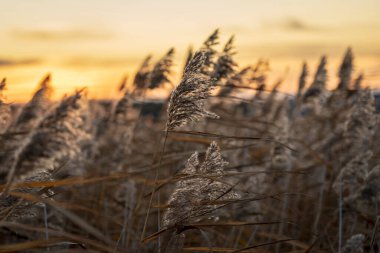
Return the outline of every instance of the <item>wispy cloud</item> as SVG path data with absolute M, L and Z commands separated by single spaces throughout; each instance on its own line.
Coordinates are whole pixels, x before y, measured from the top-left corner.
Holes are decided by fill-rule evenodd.
M 30 65 L 37 64 L 41 62 L 41 59 L 31 58 L 33 59 L 12 59 L 0 58 L 0 67 L 7 67 L 23 65 Z
M 283 22 L 283 28 L 290 30 L 303 31 L 314 30 L 317 28 L 314 26 L 312 26 L 303 21 L 299 19 L 293 18 L 289 18 Z
M 301 61 L 303 59 L 318 59 L 322 55 L 327 55 L 333 57 L 341 57 L 346 49 L 349 45 L 345 45 L 341 43 L 333 43 L 327 44 L 320 42 L 308 43 L 280 42 L 271 42 L 273 43 L 268 43 L 256 45 L 244 44 L 246 45 L 241 45 L 240 50 L 246 52 L 242 57 L 249 59 L 251 59 L 256 56 L 257 57 L 262 57 L 272 59 L 278 59 L 282 58 L 291 59 L 297 59 Z
M 264 22 L 263 25 L 265 28 L 280 29 L 290 31 L 297 31 L 301 32 L 306 31 L 310 31 L 314 32 L 318 31 L 327 30 L 327 28 L 313 24 L 311 24 L 304 20 L 294 17 L 289 17 L 284 19 L 272 22 Z
M 94 40 L 107 39 L 111 38 L 115 35 L 109 31 L 98 29 L 97 30 L 81 28 L 77 28 L 73 29 L 14 29 L 10 30 L 10 34 L 14 39 L 31 40 L 55 41 L 80 40 Z
M 63 62 L 63 65 L 67 66 L 76 67 L 100 67 L 121 66 L 126 66 L 131 64 L 135 64 L 141 60 L 142 59 L 136 58 L 128 58 L 98 57 L 74 57 Z

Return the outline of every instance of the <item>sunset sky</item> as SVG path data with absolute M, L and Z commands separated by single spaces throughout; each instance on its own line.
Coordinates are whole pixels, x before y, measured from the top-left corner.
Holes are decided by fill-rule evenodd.
M 380 0 L 332 0 L 328 1 L 316 0 L 268 0 L 264 1 L 252 0 L 206 0 L 178 1 L 170 0 L 151 1 L 111 0 L 107 1 L 93 0 L 5 0 L 0 3 L 1 12 L 0 33 L 0 78 L 7 77 L 9 86 L 6 94 L 9 101 L 20 102 L 28 98 L 34 90 L 40 79 L 48 72 L 52 73 L 57 98 L 77 87 L 89 86 L 90 96 L 97 98 L 114 96 L 116 87 L 125 73 L 132 76 L 145 56 L 152 53 L 156 59 L 160 57 L 173 45 L 176 50 L 176 71 L 180 72 L 189 44 L 196 49 L 215 28 L 220 28 L 222 44 L 235 33 L 237 52 L 236 58 L 241 66 L 254 63 L 260 58 L 269 59 L 272 68 L 271 81 L 283 77 L 287 80 L 283 89 L 290 92 L 294 91 L 302 62 L 306 60 L 313 72 L 319 58 L 323 53 L 328 56 L 330 80 L 334 82 L 341 57 L 348 46 L 352 46 L 355 56 L 355 71 L 364 73 L 367 79 L 367 84 L 373 87 L 380 87 L 380 21 L 378 17 L 380 8 Z

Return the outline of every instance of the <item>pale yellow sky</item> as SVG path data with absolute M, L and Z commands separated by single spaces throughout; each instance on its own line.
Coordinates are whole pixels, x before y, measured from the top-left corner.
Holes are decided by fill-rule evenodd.
M 367 84 L 376 87 L 380 87 L 380 20 L 378 16 L 380 1 L 376 0 L 347 1 L 335 0 L 324 1 L 320 0 L 268 0 L 264 1 L 248 0 L 201 0 L 183 1 L 165 0 L 155 1 L 141 0 L 137 1 L 123 0 L 78 0 L 5 0 L 0 3 L 2 14 L 0 26 L 0 78 L 7 77 L 9 85 L 7 96 L 9 101 L 19 102 L 27 99 L 34 90 L 39 80 L 48 72 L 52 73 L 57 98 L 77 87 L 87 86 L 92 97 L 111 97 L 115 95 L 115 88 L 125 73 L 132 75 L 146 54 L 152 53 L 156 59 L 160 57 L 173 45 L 176 49 L 176 70 L 182 67 L 187 47 L 191 44 L 197 48 L 215 28 L 220 28 L 223 44 L 232 33 L 236 35 L 237 59 L 241 66 L 255 63 L 259 57 L 269 59 L 272 67 L 271 82 L 285 76 L 286 84 L 283 89 L 290 92 L 294 91 L 302 61 L 308 61 L 313 71 L 320 55 L 327 54 L 329 58 L 330 80 L 334 82 L 340 59 L 348 46 L 352 46 L 356 57 L 356 72 L 363 72 L 367 77 Z

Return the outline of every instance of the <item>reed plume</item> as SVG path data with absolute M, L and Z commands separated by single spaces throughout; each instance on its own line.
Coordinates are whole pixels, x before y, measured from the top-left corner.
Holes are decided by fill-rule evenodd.
M 106 124 L 105 129 L 99 140 L 97 144 L 97 151 L 96 160 L 102 162 L 100 161 L 106 160 L 108 164 L 109 168 L 108 172 L 119 170 L 121 165 L 125 162 L 126 155 L 131 154 L 131 144 L 133 136 L 133 133 L 136 123 L 130 116 L 130 112 L 132 105 L 132 96 L 127 89 L 123 96 L 117 103 L 111 115 L 105 124 Z M 111 166 L 109 166 L 109 158 L 112 158 Z M 119 147 L 116 149 L 109 149 L 115 146 Z
M 375 130 L 376 122 L 374 100 L 374 98 L 369 89 L 365 89 L 360 91 L 356 100 L 355 105 L 349 115 L 347 120 L 345 124 L 345 135 L 346 139 L 350 140 L 353 146 L 351 148 L 355 150 L 359 150 L 363 148 L 367 148 Z
M 363 244 L 365 240 L 365 236 L 362 234 L 357 234 L 352 236 L 346 241 L 344 248 L 343 246 L 342 251 L 342 253 L 364 253 Z
M 2 153 L 0 153 L 0 180 L 5 177 L 5 175 L 11 168 L 20 152 L 24 147 L 29 139 L 33 131 L 38 125 L 44 117 L 52 103 L 50 99 L 52 92 L 50 73 L 43 78 L 38 89 L 34 94 L 31 100 L 23 107 L 19 116 L 14 121 L 7 130 L 9 134 L 2 137 Z
M 165 227 L 181 224 L 190 224 L 201 220 L 207 218 L 213 217 L 212 212 L 221 204 L 212 204 L 215 200 L 237 199 L 240 195 L 229 188 L 232 188 L 227 184 L 215 179 L 209 179 L 208 176 L 220 177 L 223 176 L 225 167 L 228 163 L 221 157 L 220 149 L 216 143 L 212 142 L 208 148 L 203 162 L 200 163 L 197 151 L 189 158 L 181 174 L 184 177 L 176 184 L 175 189 L 168 202 L 169 207 L 163 217 L 163 223 Z
M 362 89 L 362 83 L 364 76 L 363 74 L 359 74 L 357 78 L 355 80 L 354 85 L 354 89 L 357 90 L 357 91 Z
M 353 56 L 352 49 L 350 48 L 348 48 L 346 52 L 339 71 L 339 75 L 340 81 L 337 88 L 339 90 L 346 90 L 349 88 L 351 80 L 351 78 L 353 70 Z
M 118 92 L 124 92 L 124 91 L 126 88 L 128 80 L 128 76 L 126 74 L 122 79 L 118 87 Z
M 205 63 L 207 55 L 202 51 L 197 51 L 194 56 L 186 68 L 180 84 L 171 92 L 168 108 L 168 117 L 166 125 L 166 129 L 169 131 L 187 124 L 190 121 L 196 121 L 203 117 L 218 118 L 216 114 L 209 112 L 204 109 L 204 101 L 208 98 L 213 87 L 212 88 L 210 77 L 201 73 L 201 70 Z
M 171 68 L 173 64 L 174 50 L 174 48 L 171 48 L 166 54 L 166 55 L 159 60 L 155 65 L 152 70 L 149 74 L 149 83 L 148 87 L 149 89 L 153 89 L 157 88 L 166 83 L 170 83 L 169 77 L 171 73 Z
M 232 201 L 238 199 L 240 195 L 232 189 L 230 185 L 224 183 L 217 179 L 224 175 L 224 168 L 228 164 L 222 157 L 218 145 L 212 141 L 206 152 L 204 160 L 200 164 L 198 152 L 193 153 L 186 163 L 184 168 L 181 174 L 182 178 L 177 182 L 174 190 L 169 199 L 168 204 L 169 207 L 163 215 L 163 226 L 169 228 L 168 232 L 170 240 L 163 245 L 179 241 L 172 238 L 178 236 L 182 239 L 183 235 L 181 231 L 182 226 L 206 219 L 218 219 L 217 209 L 223 204 L 212 203 L 216 201 L 228 200 Z M 209 176 L 218 177 L 210 180 Z
M 182 77 L 183 76 L 186 68 L 190 62 L 193 57 L 194 54 L 193 49 L 190 45 L 190 47 L 188 49 L 186 58 L 184 66 L 182 73 Z
M 380 193 L 380 165 L 377 165 L 369 171 L 366 175 L 364 182 L 358 191 L 357 194 L 356 198 L 358 198 L 368 200 L 372 202 L 372 203 L 376 203 L 379 199 Z
M 276 82 L 268 96 L 266 98 L 262 106 L 261 111 L 262 115 L 264 116 L 268 116 L 272 115 L 272 110 L 275 105 L 276 101 L 276 95 L 278 94 L 278 90 L 282 83 L 282 80 L 280 80 Z
M 369 151 L 358 155 L 348 162 L 348 164 L 343 168 L 341 170 L 333 186 L 335 191 L 339 194 L 339 192 L 341 189 L 343 193 L 347 195 L 352 195 L 362 186 L 365 181 L 368 171 L 368 160 L 372 157 L 373 153 Z
M 125 122 L 127 119 L 128 113 L 128 109 L 131 104 L 131 95 L 129 91 L 127 90 L 126 90 L 123 95 L 123 96 L 117 103 L 113 112 L 113 118 L 112 120 L 118 123 L 123 124 L 127 122 Z
M 304 63 L 303 63 L 301 75 L 300 74 L 299 80 L 297 94 L 297 98 L 300 98 L 306 85 L 306 79 L 308 75 L 308 67 L 306 62 Z
M 270 70 L 269 62 L 267 60 L 259 59 L 252 69 L 252 75 L 250 79 L 250 82 L 256 83 L 259 87 L 265 85 L 267 77 L 267 75 Z
M 234 70 L 237 65 L 233 58 L 234 53 L 235 54 L 233 42 L 234 44 L 234 36 L 231 36 L 231 37 L 225 45 L 221 54 L 218 58 L 216 62 L 212 74 L 211 72 L 211 77 L 215 83 L 219 83 L 218 82 L 231 76 L 235 71 L 236 70 Z
M 133 83 L 134 86 L 136 90 L 140 90 L 145 88 L 148 86 L 149 74 L 151 71 L 151 67 L 150 63 L 152 56 L 150 55 L 148 55 L 144 60 L 134 78 Z
M 242 69 L 236 73 L 234 74 L 229 78 L 227 80 L 225 84 L 226 85 L 223 85 L 218 93 L 218 96 L 224 97 L 227 96 L 233 92 L 234 88 L 235 88 L 245 83 L 247 78 L 252 70 L 252 68 L 253 67 L 249 66 Z
M 3 220 L 16 221 L 39 218 L 42 212 L 42 208 L 44 204 L 40 202 L 35 202 L 18 197 L 3 193 L 0 193 L 0 219 Z M 45 170 L 40 171 L 25 175 L 19 182 L 27 183 L 38 182 L 45 182 L 52 181 L 53 177 L 51 173 Z M 53 194 L 53 190 L 42 191 L 42 187 L 31 187 L 23 186 L 11 191 L 11 193 L 37 194 L 38 195 L 45 198 Z
M 64 98 L 58 107 L 43 120 L 36 131 L 31 138 L 30 142 L 21 152 L 18 158 L 15 175 L 18 176 L 33 171 L 41 171 L 39 170 L 54 171 L 78 155 L 80 151 L 81 142 L 90 137 L 84 130 L 85 122 L 85 113 L 87 113 L 88 106 L 87 101 L 84 97 L 83 91 L 77 91 L 74 95 Z
M 44 115 L 51 105 L 50 99 L 52 94 L 53 89 L 51 85 L 51 74 L 47 74 L 43 79 L 39 85 L 38 90 L 34 94 L 32 98 L 23 108 L 19 116 L 15 122 L 11 127 L 13 131 L 29 131 L 37 126 L 44 116 Z
M 314 79 L 311 85 L 306 91 L 304 95 L 304 100 L 308 99 L 309 97 L 313 97 L 321 95 L 324 91 L 326 86 L 327 78 L 327 73 L 326 64 L 327 60 L 325 56 L 322 56 L 316 72 L 314 78 Z
M 6 103 L 5 100 L 3 93 L 6 87 L 6 79 L 4 78 L 0 83 L 0 134 L 4 133 L 7 129 L 11 119 L 11 112 L 9 104 Z
M 201 51 L 204 51 L 204 62 L 200 72 L 206 75 L 210 75 L 212 72 L 215 64 L 214 61 L 215 56 L 216 58 L 217 52 L 214 47 L 219 44 L 219 29 L 216 29 L 204 42 L 201 48 Z

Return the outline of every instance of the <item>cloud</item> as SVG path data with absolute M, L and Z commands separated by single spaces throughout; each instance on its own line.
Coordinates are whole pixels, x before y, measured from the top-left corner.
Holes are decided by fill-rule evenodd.
M 64 41 L 73 40 L 77 41 L 84 40 L 93 40 L 108 39 L 114 36 L 111 32 L 107 31 L 87 29 L 79 28 L 81 29 L 75 28 L 77 29 L 55 29 L 57 30 L 49 29 L 14 29 L 10 31 L 10 35 L 15 39 L 30 40 L 56 41 Z
M 21 60 L 10 59 L 0 58 L 0 67 L 7 67 L 23 65 L 31 65 L 36 64 L 41 62 L 41 60 L 39 59 L 19 59 Z
M 311 24 L 305 21 L 298 18 L 293 17 L 289 17 L 287 18 L 279 21 L 273 22 L 265 22 L 264 25 L 265 28 L 273 28 L 278 29 L 278 28 L 289 31 L 297 31 L 301 32 L 306 31 L 317 31 L 326 30 L 326 28 Z
M 77 57 L 66 60 L 63 64 L 67 66 L 82 67 L 94 67 L 92 66 L 101 67 L 107 67 L 114 66 L 112 67 L 123 66 L 127 66 L 131 64 L 135 64 L 141 60 L 140 58 L 121 58 L 103 57 L 105 58 L 99 57 Z
M 311 26 L 305 22 L 295 18 L 289 18 L 283 22 L 283 28 L 284 28 L 288 30 L 304 31 L 309 30 L 313 30 L 316 28 L 312 26 Z
M 262 57 L 272 59 L 277 59 L 281 58 L 286 59 L 299 59 L 300 61 L 306 59 L 319 59 L 320 56 L 325 55 L 333 58 L 342 56 L 349 45 L 345 45 L 340 43 L 332 43 L 315 42 L 311 43 L 293 42 L 286 42 L 280 41 L 278 42 L 266 43 L 253 45 L 249 44 L 245 44 L 240 46 L 240 50 L 246 52 L 243 56 L 248 59 L 251 59 L 255 57 Z

